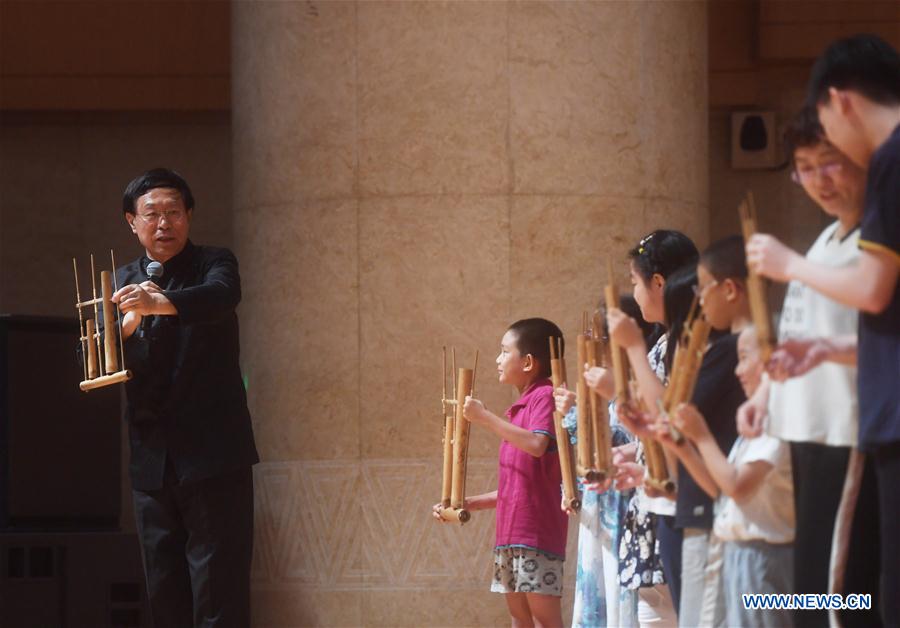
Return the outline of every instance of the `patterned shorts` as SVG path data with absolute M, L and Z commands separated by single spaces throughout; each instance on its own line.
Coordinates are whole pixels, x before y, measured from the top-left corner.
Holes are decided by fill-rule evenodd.
M 549 555 L 533 549 L 512 547 L 494 549 L 494 575 L 491 587 L 492 592 L 503 593 L 524 592 L 558 596 L 562 596 L 563 567 L 564 559 Z

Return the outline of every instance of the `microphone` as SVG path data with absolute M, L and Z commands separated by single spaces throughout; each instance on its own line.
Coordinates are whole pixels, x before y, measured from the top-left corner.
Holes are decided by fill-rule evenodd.
M 162 277 L 164 272 L 163 265 L 156 261 L 151 261 L 148 265 L 146 270 L 149 280 L 158 285 L 156 280 Z
M 164 270 L 163 265 L 156 261 L 151 261 L 147 266 L 146 272 L 150 281 L 159 287 L 157 280 L 163 276 Z M 147 337 L 151 324 L 151 317 L 149 314 L 148 316 L 144 316 L 141 322 L 141 328 L 142 336 Z

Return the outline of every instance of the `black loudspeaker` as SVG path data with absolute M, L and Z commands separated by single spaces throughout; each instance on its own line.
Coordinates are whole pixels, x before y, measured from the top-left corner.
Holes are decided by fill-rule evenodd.
M 0 320 L 0 529 L 8 531 L 118 529 L 120 508 L 121 460 L 121 385 L 83 393 L 78 386 L 83 377 L 83 370 L 76 353 L 80 328 L 76 319 L 1 315 Z
M 731 164 L 733 169 L 769 169 L 779 165 L 775 136 L 775 116 L 774 112 L 752 111 L 732 112 L 731 121 Z

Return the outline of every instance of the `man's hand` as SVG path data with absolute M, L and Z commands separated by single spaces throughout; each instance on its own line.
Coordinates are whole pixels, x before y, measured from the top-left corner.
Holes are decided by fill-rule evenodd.
M 615 342 L 621 347 L 626 349 L 630 347 L 644 345 L 644 339 L 639 326 L 636 321 L 617 308 L 610 308 L 607 314 L 607 320 L 610 340 Z
M 780 344 L 773 353 L 765 368 L 772 380 L 781 382 L 793 377 L 801 376 L 815 368 L 828 359 L 830 355 L 831 349 L 826 342 L 819 338 L 813 339 L 790 339 Z
M 488 415 L 488 413 L 484 405 L 481 401 L 470 396 L 467 396 L 465 401 L 463 413 L 465 419 L 472 423 L 484 423 Z
M 124 314 L 122 318 L 122 327 L 121 332 L 123 341 L 124 340 L 128 339 L 140 325 L 143 317 L 138 313 L 132 310 Z
M 575 405 L 576 396 L 575 392 L 568 390 L 565 384 L 555 389 L 553 394 L 555 403 L 555 410 L 564 415 Z
M 771 235 L 761 234 L 755 234 L 746 245 L 746 256 L 747 266 L 758 274 L 772 279 L 779 282 L 786 282 L 790 280 L 790 266 L 795 259 L 800 258 L 799 254 L 787 247 Z
M 141 284 L 130 284 L 121 288 L 112 295 L 111 300 L 119 306 L 120 311 L 124 314 L 132 311 L 141 316 L 152 315 L 167 315 L 176 313 L 175 308 L 158 287 L 149 280 Z

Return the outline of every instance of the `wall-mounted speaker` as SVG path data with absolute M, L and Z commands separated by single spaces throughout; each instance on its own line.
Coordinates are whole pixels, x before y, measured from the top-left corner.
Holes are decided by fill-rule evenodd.
M 733 169 L 766 169 L 778 167 L 777 142 L 775 127 L 775 112 L 747 111 L 732 112 L 731 121 L 731 164 Z

